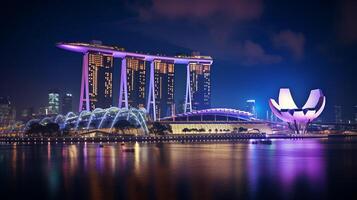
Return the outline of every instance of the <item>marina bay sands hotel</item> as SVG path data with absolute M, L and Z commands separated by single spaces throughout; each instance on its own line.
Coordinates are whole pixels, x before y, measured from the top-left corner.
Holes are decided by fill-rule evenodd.
M 90 43 L 58 43 L 57 47 L 67 50 L 82 53 L 83 57 L 82 66 L 82 72 L 79 111 L 86 110 L 90 111 L 96 108 L 108 108 L 112 106 L 117 106 L 120 108 L 127 108 L 131 107 L 144 108 L 150 113 L 154 120 L 171 115 L 175 113 L 175 103 L 174 99 L 175 87 L 175 67 L 181 65 L 186 68 L 186 77 L 182 77 L 182 84 L 186 84 L 185 95 L 184 112 L 190 112 L 193 110 L 198 110 L 210 108 L 211 96 L 211 79 L 210 72 L 213 61 L 210 56 L 202 56 L 198 55 L 186 56 L 170 56 L 152 55 L 125 51 L 125 49 L 114 46 L 103 45 L 100 41 L 94 41 Z M 119 99 L 119 105 L 113 105 L 113 78 L 114 58 L 121 59 Z

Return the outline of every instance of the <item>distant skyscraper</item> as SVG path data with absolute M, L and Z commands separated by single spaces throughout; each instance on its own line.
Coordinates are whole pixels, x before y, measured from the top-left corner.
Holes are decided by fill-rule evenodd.
M 354 122 L 357 123 L 357 105 L 355 105 L 354 108 Z
M 40 107 L 39 107 L 37 115 L 42 116 L 49 115 L 50 113 L 49 114 L 49 110 L 48 106 L 42 106 Z
M 336 105 L 334 107 L 335 121 L 337 123 L 341 123 L 342 121 L 342 106 Z
M 255 101 L 254 99 L 250 99 L 246 101 L 245 104 L 245 109 L 248 113 L 249 112 L 255 116 L 253 117 L 257 117 L 257 114 L 255 105 Z
M 72 94 L 70 93 L 64 93 L 62 97 L 61 108 L 61 113 L 65 115 L 69 112 L 73 111 L 72 104 Z
M 158 60 L 157 60 L 154 67 L 155 71 L 154 78 L 154 88 L 156 108 L 157 118 L 159 118 L 171 115 L 174 102 L 174 63 L 170 61 Z
M 277 117 L 275 116 L 273 112 L 271 112 L 270 115 L 270 121 L 275 122 L 279 121 Z
M 191 86 L 192 102 L 192 109 L 194 110 L 198 110 L 207 109 L 211 107 L 211 90 L 210 69 L 210 64 L 200 63 L 190 63 L 190 82 Z
M 145 91 L 146 83 L 146 62 L 143 60 L 139 58 L 129 57 L 126 58 L 127 72 L 127 82 L 128 98 L 128 102 L 129 106 L 137 108 L 145 108 L 146 103 L 145 99 L 146 89 Z
M 50 90 L 48 94 L 48 114 L 59 114 L 60 108 L 60 95 L 59 91 L 55 90 Z
M 0 97 L 0 127 L 2 127 L 10 125 L 14 123 L 15 122 L 16 114 L 14 107 L 12 105 L 9 97 Z
M 98 52 L 87 52 L 88 66 L 88 82 L 89 88 L 90 110 L 94 110 L 96 108 L 110 108 L 113 104 L 113 56 L 109 54 Z M 85 102 L 83 102 L 82 110 L 85 110 Z

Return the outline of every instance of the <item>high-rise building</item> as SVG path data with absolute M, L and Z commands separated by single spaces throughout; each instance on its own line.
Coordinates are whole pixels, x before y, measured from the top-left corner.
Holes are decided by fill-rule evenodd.
M 49 109 L 48 106 L 42 106 L 40 107 L 39 107 L 37 115 L 42 116 L 40 117 L 45 116 L 51 114 L 49 113 Z
M 48 114 L 59 114 L 60 108 L 60 92 L 57 90 L 50 90 L 48 94 Z
M 62 96 L 61 108 L 61 112 L 64 116 L 65 115 L 69 112 L 73 111 L 72 104 L 72 94 L 70 93 L 64 93 Z
M 190 82 L 191 86 L 192 104 L 192 109 L 195 110 L 199 110 L 206 109 L 210 108 L 211 104 L 211 91 L 210 70 L 210 64 L 200 63 L 190 63 Z
M 357 105 L 355 105 L 354 108 L 354 122 L 357 123 Z
M 335 104 L 334 108 L 335 122 L 338 123 L 342 123 L 342 106 L 336 105 Z
M 9 97 L 0 97 L 0 127 L 8 126 L 14 123 L 16 119 L 16 112 L 13 106 L 12 105 Z
M 127 77 L 127 82 L 128 102 L 129 106 L 137 108 L 145 108 L 146 103 L 145 99 L 146 95 L 146 88 L 145 90 L 146 84 L 146 61 L 139 58 L 131 57 L 127 57 L 126 60 L 127 69 L 126 67 Z
M 154 72 L 154 89 L 155 99 L 157 118 L 159 118 L 171 115 L 174 104 L 174 64 L 172 61 L 162 60 L 157 60 L 155 61 Z
M 110 108 L 113 104 L 113 57 L 112 55 L 100 52 L 88 52 L 88 78 L 89 92 L 90 110 L 94 110 L 96 108 Z M 85 107 L 86 103 L 83 103 L 82 110 L 86 109 Z
M 245 105 L 245 109 L 248 113 L 249 112 L 255 116 L 253 117 L 257 117 L 257 114 L 255 104 L 255 100 L 253 99 L 248 99 L 250 100 L 246 100 Z

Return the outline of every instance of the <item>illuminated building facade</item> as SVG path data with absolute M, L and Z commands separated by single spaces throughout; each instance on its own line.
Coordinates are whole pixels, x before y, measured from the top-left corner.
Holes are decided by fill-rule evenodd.
M 195 110 L 201 110 L 210 108 L 211 104 L 211 89 L 210 68 L 210 63 L 190 63 L 189 65 L 190 77 L 190 81 L 192 100 L 192 109 Z
M 248 99 L 250 100 L 246 100 L 245 105 L 245 109 L 246 111 L 251 113 L 251 115 L 252 113 L 254 117 L 257 117 L 257 114 L 255 104 L 255 100 L 253 99 Z
M 278 103 L 273 99 L 269 99 L 269 105 L 272 111 L 275 115 L 277 117 L 283 121 L 288 123 L 289 127 L 296 133 L 298 134 L 302 133 L 306 133 L 308 125 L 321 114 L 324 109 L 326 102 L 326 98 L 320 89 L 315 89 L 310 91 L 310 94 L 305 104 L 302 108 L 298 108 L 295 103 L 293 99 L 289 88 L 281 88 L 279 94 Z
M 183 113 L 181 113 L 173 116 L 162 118 L 161 122 L 165 124 L 170 124 L 173 134 L 202 134 L 206 133 L 209 134 L 213 133 L 217 134 L 238 133 L 242 132 L 247 133 L 262 133 L 271 134 L 272 131 L 268 123 L 261 121 L 255 120 L 254 116 L 249 112 L 232 109 L 220 108 L 213 108 L 196 111 Z
M 133 57 L 127 57 L 126 60 L 126 65 L 127 85 L 128 103 L 130 107 L 141 108 L 145 108 L 146 88 L 145 90 L 146 84 L 146 61 L 142 59 Z
M 80 100 L 80 111 L 84 110 L 89 111 L 99 107 L 103 108 L 107 108 L 111 106 L 111 99 L 99 99 L 108 94 L 112 95 L 112 74 L 113 58 L 118 58 L 122 60 L 121 65 L 119 95 L 118 107 L 127 109 L 131 106 L 140 108 L 143 104 L 143 99 L 146 99 L 146 112 L 151 114 L 154 121 L 161 117 L 168 116 L 174 114 L 175 109 L 174 98 L 174 69 L 176 64 L 182 65 L 186 65 L 186 78 L 181 82 L 186 85 L 186 92 L 184 105 L 184 112 L 191 112 L 193 103 L 191 99 L 195 98 L 197 102 L 194 107 L 198 109 L 210 107 L 211 88 L 210 77 L 210 68 L 214 60 L 209 56 L 194 55 L 190 56 L 183 55 L 173 56 L 156 55 L 130 52 L 120 47 L 103 45 L 99 42 L 95 43 L 59 43 L 57 47 L 67 50 L 77 52 L 84 54 L 83 59 L 82 76 Z M 106 76 L 101 76 L 97 70 L 102 68 L 107 68 L 110 75 L 108 79 L 108 92 L 101 92 L 100 85 L 104 81 L 100 81 L 98 77 L 108 77 Z M 191 78 L 190 64 L 196 63 L 193 71 L 194 75 Z M 147 61 L 151 69 L 147 72 L 143 69 Z M 149 85 L 145 87 L 143 85 L 146 81 L 146 75 L 149 79 Z M 197 88 L 192 94 L 191 86 Z M 107 62 L 107 64 L 101 63 L 102 62 Z
M 89 109 L 86 107 L 87 105 L 86 97 L 82 98 L 81 110 L 93 110 L 96 108 L 107 108 L 112 106 L 113 102 L 113 57 L 112 55 L 100 52 L 87 52 L 83 59 L 87 59 L 84 64 L 89 63 L 87 68 L 88 72 L 88 76 L 84 78 L 83 82 L 88 84 L 89 105 Z
M 60 108 L 60 92 L 57 90 L 50 90 L 48 94 L 48 114 L 59 114 Z
M 70 93 L 65 93 L 64 95 L 63 93 L 62 100 L 61 109 L 61 113 L 65 115 L 70 112 L 73 111 L 72 104 L 72 94 Z
M 172 61 L 162 60 L 156 60 L 154 63 L 154 89 L 156 113 L 158 118 L 169 116 L 171 115 L 173 111 L 174 101 L 174 64 Z
M 339 105 L 335 105 L 334 108 L 335 122 L 338 123 L 342 123 L 342 106 Z

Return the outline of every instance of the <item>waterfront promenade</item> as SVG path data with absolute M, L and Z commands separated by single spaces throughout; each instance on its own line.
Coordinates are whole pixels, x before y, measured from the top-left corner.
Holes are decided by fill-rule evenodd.
M 63 137 L 1 137 L 0 140 L 1 143 L 11 143 L 28 144 L 55 143 L 81 143 L 85 142 L 90 143 L 129 143 L 134 142 L 149 143 L 172 142 L 184 143 L 187 142 L 216 142 L 254 140 L 279 139 L 287 139 L 310 138 L 326 138 L 336 136 L 340 137 L 344 137 L 357 136 L 357 134 L 341 135 L 313 134 L 296 135 L 298 134 L 271 134 L 273 135 L 260 134 L 195 134 L 177 135 L 173 134 L 169 135 L 147 136 L 123 135 L 114 136 L 88 137 L 81 136 Z

